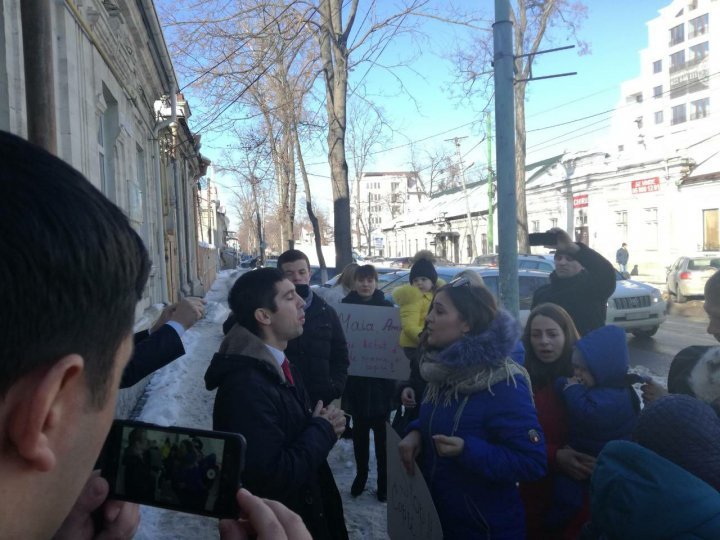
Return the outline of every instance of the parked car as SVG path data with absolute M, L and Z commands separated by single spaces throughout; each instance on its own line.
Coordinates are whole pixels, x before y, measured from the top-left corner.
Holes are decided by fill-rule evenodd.
M 549 283 L 549 273 L 529 270 L 518 270 L 519 284 L 519 318 L 522 325 L 524 325 L 529 315 L 534 291 L 541 286 Z M 447 282 L 451 281 L 461 272 L 468 269 L 472 270 L 481 275 L 485 284 L 495 297 L 499 297 L 499 268 L 470 266 L 464 267 L 449 267 L 437 266 L 436 270 L 439 278 Z M 378 288 L 383 291 L 388 299 L 392 301 L 392 291 L 402 285 L 409 283 L 409 270 L 399 270 L 398 271 L 385 274 L 380 277 Z
M 310 280 L 310 286 L 318 286 L 322 285 L 321 272 L 320 266 L 310 265 L 310 272 L 311 275 Z M 327 276 L 336 276 L 336 268 L 332 267 L 327 267 Z
M 398 271 L 396 268 L 388 267 L 383 267 L 375 266 L 377 272 L 379 276 L 379 287 L 383 282 L 383 275 L 388 274 L 388 273 L 392 274 Z M 334 287 L 340 277 L 341 273 L 337 273 L 331 278 L 323 284 L 317 286 L 328 288 Z M 327 273 L 330 275 L 330 272 Z
M 398 257 L 394 258 L 385 259 L 387 264 L 388 262 L 391 267 L 400 268 L 410 268 L 413 263 L 413 257 Z M 434 257 L 434 261 L 433 261 L 435 265 L 452 266 L 456 264 L 449 260 L 442 257 Z
M 552 255 L 518 254 L 518 269 L 538 270 L 550 273 L 554 270 L 554 260 Z M 474 259 L 473 265 L 478 266 L 484 266 L 497 267 L 499 264 L 499 255 L 496 254 L 480 255 Z
M 705 283 L 720 267 L 720 255 L 705 255 L 703 256 L 683 256 L 678 258 L 668 269 L 666 280 L 668 295 L 678 303 L 682 303 L 691 297 L 703 298 Z

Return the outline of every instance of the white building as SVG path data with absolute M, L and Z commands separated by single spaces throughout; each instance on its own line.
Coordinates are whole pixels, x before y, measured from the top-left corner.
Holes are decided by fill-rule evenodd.
M 716 0 L 677 0 L 659 10 L 659 16 L 648 22 L 648 46 L 640 52 L 640 76 L 622 84 L 621 98 L 613 123 L 613 139 L 619 152 L 633 152 L 639 149 L 654 148 L 666 154 L 679 152 L 700 162 L 709 155 L 710 148 L 702 145 L 701 141 L 717 132 L 720 98 L 720 2 Z
M 355 248 L 369 254 L 391 256 L 386 251 L 386 240 L 381 231 L 389 226 L 400 216 L 417 208 L 425 198 L 425 194 L 417 172 L 411 171 L 401 171 L 399 172 L 369 172 L 363 173 L 352 195 L 353 205 L 353 227 Z
M 147 246 L 153 265 L 140 309 L 161 301 L 174 301 L 187 294 L 201 295 L 211 286 L 198 270 L 197 205 L 197 183 L 210 162 L 199 153 L 199 137 L 189 129 L 190 107 L 178 90 L 178 83 L 152 0 L 117 2 L 106 0 L 65 0 L 47 3 L 51 16 L 53 80 L 58 155 L 80 171 L 110 199 L 124 210 Z M 24 57 L 20 11 L 21 3 L 13 0 L 0 0 L 0 129 L 27 137 L 28 116 L 35 112 L 27 110 L 25 96 Z

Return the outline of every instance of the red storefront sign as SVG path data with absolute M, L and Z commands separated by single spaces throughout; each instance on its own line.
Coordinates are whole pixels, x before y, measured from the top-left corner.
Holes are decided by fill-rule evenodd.
M 654 177 L 651 178 L 636 180 L 631 181 L 631 188 L 632 194 L 639 194 L 652 192 L 656 192 L 660 190 L 660 181 L 659 177 Z
M 580 194 L 582 195 L 577 195 L 573 196 L 573 208 L 579 208 L 588 207 L 588 195 L 586 194 Z

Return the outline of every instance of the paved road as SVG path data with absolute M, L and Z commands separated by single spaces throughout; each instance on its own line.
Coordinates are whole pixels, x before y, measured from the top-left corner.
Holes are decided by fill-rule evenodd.
M 628 343 L 630 351 L 631 366 L 645 366 L 655 375 L 666 377 L 673 357 L 682 349 L 691 345 L 720 345 L 714 338 L 706 333 L 708 321 L 703 309 L 703 301 L 692 301 L 685 304 L 671 304 L 670 312 L 667 319 L 653 338 L 647 339 L 640 339 L 629 335 Z

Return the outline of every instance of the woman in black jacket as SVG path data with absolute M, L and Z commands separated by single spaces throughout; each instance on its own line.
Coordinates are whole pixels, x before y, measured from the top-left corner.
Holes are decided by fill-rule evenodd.
M 369 465 L 369 432 L 373 430 L 378 472 L 377 489 L 377 499 L 383 503 L 387 498 L 386 441 L 385 425 L 389 417 L 395 386 L 394 380 L 356 376 L 350 376 L 347 381 L 344 396 L 344 403 L 353 419 L 352 438 L 357 472 L 351 488 L 351 496 L 358 497 L 364 489 L 367 481 Z M 384 294 L 377 289 L 378 275 L 373 265 L 364 265 L 357 268 L 354 279 L 354 289 L 343 299 L 342 303 L 384 307 L 392 307 L 393 303 L 385 299 Z

